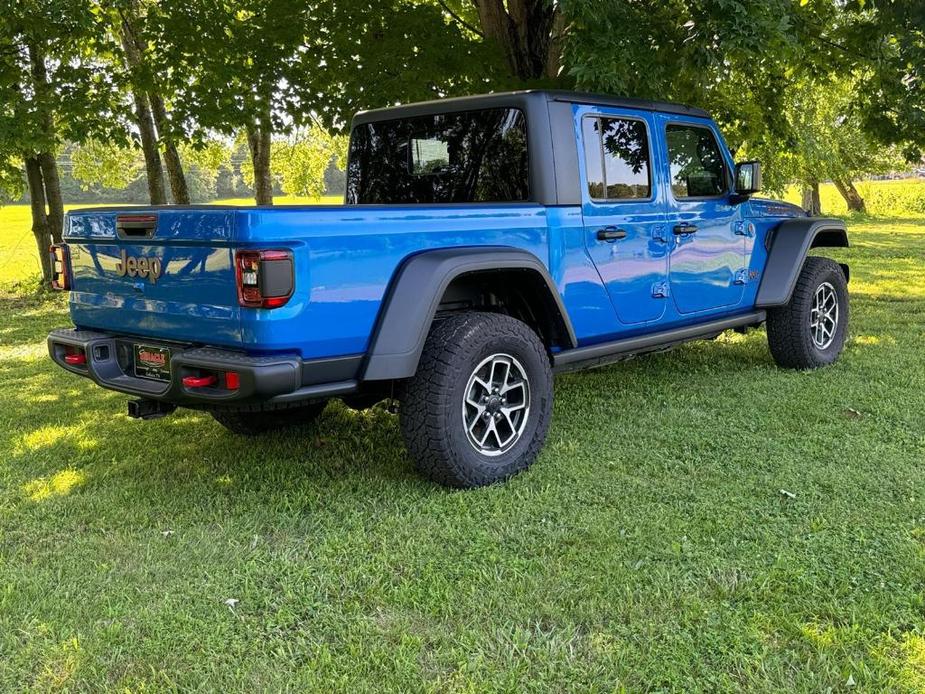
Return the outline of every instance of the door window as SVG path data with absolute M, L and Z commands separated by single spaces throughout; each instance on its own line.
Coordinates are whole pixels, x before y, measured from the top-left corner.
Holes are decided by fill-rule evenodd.
M 589 117 L 583 120 L 583 133 L 589 194 L 592 199 L 606 201 L 647 199 L 651 194 L 648 136 L 644 122 L 632 119 Z
M 719 147 L 713 133 L 709 128 L 691 125 L 669 124 L 667 128 L 667 141 L 671 178 L 671 189 L 675 199 L 713 197 L 722 195 L 727 189 L 725 165 Z

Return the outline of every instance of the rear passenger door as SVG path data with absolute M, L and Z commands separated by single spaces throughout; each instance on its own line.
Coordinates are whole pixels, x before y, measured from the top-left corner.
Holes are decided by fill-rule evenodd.
M 652 164 L 657 155 L 651 114 L 605 108 L 600 108 L 582 113 L 580 126 L 583 145 L 584 196 L 583 217 L 586 247 L 606 288 L 619 321 L 629 325 L 658 320 L 664 312 L 668 289 L 668 236 L 662 192 Z
M 736 305 L 743 299 L 745 276 L 745 239 L 736 223 L 741 220 L 741 205 L 732 204 L 731 163 L 714 128 L 706 123 L 690 121 L 660 114 L 668 167 L 668 222 L 672 238 L 670 257 L 670 288 L 676 308 L 682 315 Z

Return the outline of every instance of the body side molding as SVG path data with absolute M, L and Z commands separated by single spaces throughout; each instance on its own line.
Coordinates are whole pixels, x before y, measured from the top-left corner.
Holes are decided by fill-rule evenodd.
M 538 258 L 529 252 L 511 247 L 495 246 L 491 247 L 460 247 L 427 251 L 411 256 L 400 266 L 385 296 L 371 341 L 366 362 L 361 371 L 361 380 L 382 380 L 406 378 L 414 375 L 427 336 L 443 295 L 453 280 L 468 274 L 489 271 L 522 271 L 541 278 L 549 294 L 544 300 L 551 301 L 558 311 L 567 347 L 575 346 L 577 341 L 561 297 L 546 268 Z
M 788 303 L 809 250 L 814 247 L 849 247 L 846 224 L 840 219 L 810 217 L 784 220 L 773 233 L 772 243 L 755 304 L 759 308 L 779 306 Z

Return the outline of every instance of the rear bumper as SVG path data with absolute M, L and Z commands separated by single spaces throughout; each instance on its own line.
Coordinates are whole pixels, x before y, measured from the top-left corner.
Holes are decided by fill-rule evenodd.
M 59 329 L 51 332 L 47 339 L 50 358 L 67 371 L 89 378 L 102 387 L 128 394 L 188 407 L 216 407 L 263 403 L 284 405 L 293 402 L 319 400 L 355 392 L 358 387 L 356 377 L 363 355 L 317 360 L 303 360 L 297 355 L 254 356 L 230 350 L 185 345 L 87 330 Z M 146 344 L 161 344 L 170 348 L 170 380 L 165 381 L 136 377 L 129 358 L 130 346 L 137 341 Z M 185 377 L 207 374 L 224 374 L 228 372 L 238 373 L 239 386 L 232 390 L 225 387 L 221 376 L 215 386 L 189 387 L 182 382 Z M 84 354 L 85 362 L 81 364 L 66 363 L 65 357 L 69 354 Z

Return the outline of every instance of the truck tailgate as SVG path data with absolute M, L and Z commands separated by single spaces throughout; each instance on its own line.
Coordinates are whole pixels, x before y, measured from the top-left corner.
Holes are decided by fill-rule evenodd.
M 69 248 L 72 272 L 70 300 L 71 316 L 78 327 L 179 341 L 202 341 L 206 337 L 210 344 L 237 346 L 241 340 L 241 316 L 238 302 L 232 246 L 235 236 L 235 214 L 233 210 L 218 208 L 149 209 L 143 208 L 106 209 L 69 212 L 64 238 Z

